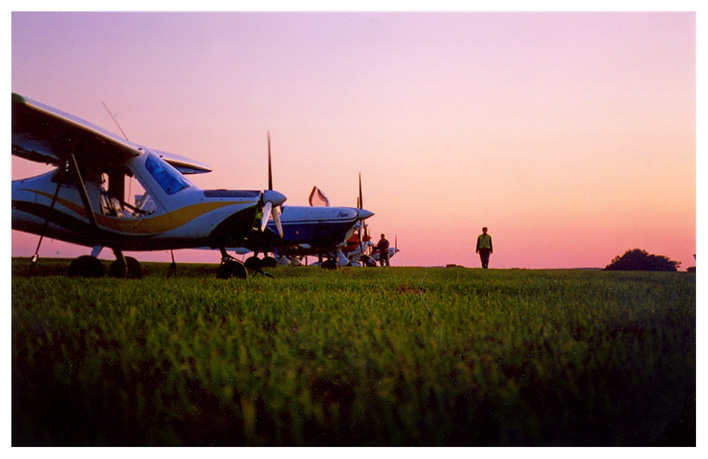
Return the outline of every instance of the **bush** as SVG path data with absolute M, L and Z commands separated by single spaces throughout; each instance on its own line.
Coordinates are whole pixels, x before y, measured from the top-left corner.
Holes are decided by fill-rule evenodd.
M 627 250 L 624 255 L 615 257 L 610 264 L 605 267 L 605 270 L 630 271 L 676 271 L 681 262 L 671 260 L 664 256 L 650 254 L 643 250 L 639 249 Z

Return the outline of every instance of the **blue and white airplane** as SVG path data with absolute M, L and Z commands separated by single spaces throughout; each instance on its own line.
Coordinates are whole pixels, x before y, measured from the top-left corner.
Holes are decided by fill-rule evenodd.
M 273 267 L 279 264 L 299 263 L 299 259 L 305 256 L 314 256 L 327 259 L 322 263 L 323 267 L 334 268 L 339 265 L 339 250 L 356 229 L 357 223 L 375 215 L 371 212 L 362 208 L 318 206 L 284 206 L 273 210 L 273 218 L 268 221 L 264 232 L 252 234 L 241 248 L 233 249 L 237 254 L 255 253 L 244 262 L 248 268 L 257 269 L 263 266 Z M 272 189 L 272 177 L 270 136 L 268 133 L 268 190 Z M 257 257 L 259 253 L 267 254 L 262 260 Z M 282 232 L 278 228 L 277 218 L 279 218 Z M 266 256 L 273 253 L 274 257 Z
M 196 161 L 133 143 L 78 118 L 35 101 L 12 94 L 12 155 L 57 166 L 53 171 L 35 177 L 12 181 L 12 228 L 41 236 L 32 263 L 36 263 L 42 238 L 47 237 L 94 248 L 92 254 L 79 257 L 71 263 L 68 274 L 97 277 L 105 273 L 102 263 L 96 258 L 102 247 L 110 247 L 117 258 L 108 272 L 118 277 L 140 277 L 142 273 L 139 262 L 131 257 L 125 257 L 122 251 L 144 251 L 207 247 L 220 249 L 222 257 L 217 277 L 247 277 L 246 267 L 226 253 L 226 247 L 241 246 L 255 234 L 265 232 L 269 214 L 273 216 L 275 230 L 269 229 L 269 233 L 280 233 L 277 208 L 285 202 L 286 196 L 274 190 L 201 190 L 182 174 L 211 172 L 208 167 Z

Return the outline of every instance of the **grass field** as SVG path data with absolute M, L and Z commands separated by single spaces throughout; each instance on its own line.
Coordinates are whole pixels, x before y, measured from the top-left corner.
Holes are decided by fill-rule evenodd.
M 34 272 L 26 259 L 14 259 L 12 273 L 12 445 L 464 445 L 696 445 L 696 274 L 639 272 L 496 270 L 453 268 L 355 268 L 327 271 L 312 267 L 279 268 L 269 271 L 276 279 L 255 275 L 246 280 L 217 280 L 214 265 L 179 265 L 176 277 L 166 278 L 167 265 L 147 263 L 143 280 L 74 279 L 63 276 L 69 261 L 42 260 Z

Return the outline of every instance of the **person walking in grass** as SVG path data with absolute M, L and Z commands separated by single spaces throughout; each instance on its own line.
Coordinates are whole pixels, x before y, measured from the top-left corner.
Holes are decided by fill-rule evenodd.
M 490 256 L 493 252 L 492 240 L 491 235 L 488 234 L 488 228 L 483 226 L 482 230 L 482 234 L 479 235 L 477 240 L 476 251 L 480 256 L 481 263 L 483 269 L 488 269 L 489 259 Z
M 381 234 L 381 238 L 378 243 L 377 246 L 379 250 L 379 260 L 381 266 L 390 266 L 389 257 L 389 249 L 390 245 L 388 240 L 385 238 L 385 234 Z

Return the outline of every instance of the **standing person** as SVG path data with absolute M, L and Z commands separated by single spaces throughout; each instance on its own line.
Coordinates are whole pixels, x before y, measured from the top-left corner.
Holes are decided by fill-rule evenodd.
M 493 251 L 492 240 L 491 235 L 487 234 L 488 228 L 483 226 L 482 231 L 483 233 L 478 236 L 476 248 L 476 253 L 479 253 L 483 269 L 488 269 L 489 258 Z
M 390 247 L 389 241 L 385 238 L 385 234 L 381 233 L 381 238 L 378 242 L 377 246 L 379 250 L 380 264 L 382 266 L 390 266 L 389 259 L 389 245 Z

